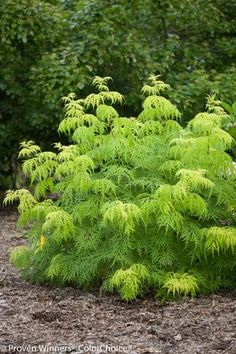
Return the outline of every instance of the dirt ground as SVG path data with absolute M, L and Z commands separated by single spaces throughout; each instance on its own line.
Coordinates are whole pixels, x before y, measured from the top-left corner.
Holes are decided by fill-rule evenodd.
M 132 303 L 124 303 L 115 296 L 110 296 L 86 293 L 78 289 L 67 288 L 63 289 L 54 288 L 49 286 L 38 286 L 27 283 L 21 279 L 20 274 L 9 263 L 9 251 L 12 247 L 25 242 L 16 229 L 15 225 L 17 214 L 12 211 L 0 211 L 0 353 L 23 353 L 46 352 L 63 353 L 67 352 L 76 353 L 134 353 L 189 354 L 225 353 L 230 354 L 236 353 L 236 291 L 228 292 L 220 292 L 214 295 L 176 303 L 171 303 L 163 305 L 154 299 L 138 300 Z

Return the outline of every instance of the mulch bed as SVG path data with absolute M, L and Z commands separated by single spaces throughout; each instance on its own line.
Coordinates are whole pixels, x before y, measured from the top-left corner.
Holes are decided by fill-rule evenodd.
M 147 353 L 175 354 L 179 353 L 190 354 L 199 353 L 203 354 L 236 353 L 236 291 L 220 292 L 214 295 L 174 303 L 162 304 L 154 299 L 140 299 L 132 303 L 124 303 L 117 296 L 83 292 L 79 289 L 69 288 L 60 289 L 47 285 L 43 286 L 33 285 L 24 281 L 18 271 L 9 264 L 9 250 L 17 245 L 25 242 L 16 228 L 15 224 L 17 217 L 16 212 L 11 210 L 6 211 L 0 210 L 0 353 L 23 353 L 46 352 L 97 353 L 101 352 L 106 353 Z

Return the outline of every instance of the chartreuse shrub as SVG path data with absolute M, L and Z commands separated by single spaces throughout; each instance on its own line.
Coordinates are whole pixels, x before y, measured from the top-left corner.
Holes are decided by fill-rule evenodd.
M 15 249 L 11 255 L 11 260 L 23 273 L 26 278 L 40 282 L 51 282 L 59 284 L 73 284 L 86 287 L 101 285 L 105 290 L 117 290 L 123 299 L 131 300 L 151 289 L 161 298 L 174 298 L 182 296 L 192 296 L 235 284 L 236 256 L 236 193 L 232 159 L 225 151 L 230 148 L 233 138 L 221 128 L 226 115 L 211 96 L 208 101 L 208 112 L 197 114 L 184 129 L 180 123 L 180 111 L 160 93 L 170 88 L 157 77 L 151 76 L 148 84 L 143 87 L 142 92 L 146 97 L 143 104 L 143 110 L 137 118 L 120 117 L 114 106 L 122 102 L 124 97 L 117 92 L 109 91 L 108 84 L 109 78 L 95 78 L 93 82 L 99 92 L 78 100 L 73 93 L 63 98 L 65 105 L 65 119 L 59 124 L 59 133 L 69 135 L 71 145 L 54 144 L 57 152 L 43 151 L 31 141 L 22 143 L 20 157 L 24 159 L 23 172 L 31 178 L 31 191 L 24 189 L 8 192 L 4 203 L 19 200 L 19 226 L 25 227 L 28 233 L 28 244 Z M 48 192 L 56 193 L 58 199 L 54 201 L 45 198 Z

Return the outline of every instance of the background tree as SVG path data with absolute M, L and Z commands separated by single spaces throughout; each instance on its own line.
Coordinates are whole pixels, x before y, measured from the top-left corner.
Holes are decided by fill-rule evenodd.
M 53 47 L 58 47 L 61 43 L 63 30 L 65 26 L 62 8 L 60 8 L 57 2 L 29 0 L 15 1 L 5 0 L 0 3 L 0 35 L 1 39 L 0 54 L 0 97 L 1 101 L 0 116 L 0 142 L 1 140 L 0 153 L 1 169 L 0 174 L 13 174 L 15 154 L 19 141 L 25 136 L 31 136 L 40 138 L 45 134 L 45 140 L 50 136 L 48 124 L 53 122 L 47 109 L 42 105 L 41 97 L 33 95 L 32 85 L 30 81 L 31 71 L 34 65 L 47 53 L 51 51 Z M 50 72 L 49 66 L 45 66 L 43 70 Z M 53 107 L 57 106 L 59 102 L 54 102 Z

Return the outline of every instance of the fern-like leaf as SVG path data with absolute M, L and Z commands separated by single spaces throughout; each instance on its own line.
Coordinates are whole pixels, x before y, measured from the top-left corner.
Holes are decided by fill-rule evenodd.
M 197 291 L 198 291 L 198 285 L 197 280 L 195 276 L 187 273 L 172 273 L 167 276 L 167 277 L 164 283 L 163 288 L 167 289 L 167 292 L 173 294 L 173 296 L 179 296 L 183 294 L 185 296 L 189 295 L 194 296 L 195 296 Z
M 135 264 L 125 270 L 121 269 L 117 270 L 113 276 L 109 279 L 106 285 L 106 289 L 112 290 L 113 288 L 117 288 L 121 295 L 122 299 L 129 301 L 135 299 L 140 292 L 145 281 L 148 281 L 149 277 L 149 271 L 144 265 L 140 264 Z

